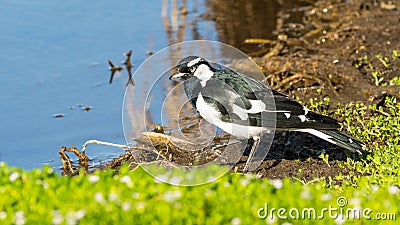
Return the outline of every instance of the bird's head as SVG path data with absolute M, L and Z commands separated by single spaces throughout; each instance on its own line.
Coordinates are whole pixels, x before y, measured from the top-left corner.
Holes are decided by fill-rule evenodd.
M 201 57 L 195 56 L 188 56 L 183 59 L 177 64 L 176 69 L 176 73 L 175 73 L 168 79 L 173 79 L 180 78 L 184 80 L 186 80 L 192 78 L 199 67 L 201 65 L 205 65 L 209 68 L 211 68 L 209 62 L 205 59 Z

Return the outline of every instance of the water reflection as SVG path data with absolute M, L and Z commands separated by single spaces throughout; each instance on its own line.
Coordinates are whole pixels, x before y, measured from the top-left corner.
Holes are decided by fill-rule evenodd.
M 274 39 L 274 35 L 272 31 L 276 28 L 276 20 L 279 4 L 274 0 L 257 0 L 245 1 L 247 0 L 230 1 L 206 0 L 208 11 L 208 17 L 215 20 L 219 40 L 231 45 L 239 47 L 243 46 L 244 40 L 248 38 L 259 38 Z

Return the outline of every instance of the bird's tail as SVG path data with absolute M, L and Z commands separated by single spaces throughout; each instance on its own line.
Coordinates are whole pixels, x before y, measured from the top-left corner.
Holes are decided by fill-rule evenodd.
M 296 131 L 306 132 L 314 135 L 322 139 L 339 146 L 348 150 L 352 152 L 356 152 L 361 155 L 361 151 L 365 150 L 365 145 L 360 141 L 344 133 L 337 130 L 325 130 L 305 129 L 300 129 Z

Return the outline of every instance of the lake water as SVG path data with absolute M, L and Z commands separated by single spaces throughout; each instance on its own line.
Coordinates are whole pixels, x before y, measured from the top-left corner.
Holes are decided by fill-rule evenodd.
M 215 1 L 134 1 L 124 0 L 113 2 L 102 0 L 78 0 L 62 1 L 58 0 L 26 1 L 16 1 L 6 0 L 1 3 L 0 14 L 0 25 L 2 29 L 0 37 L 0 110 L 1 114 L 0 127 L 0 161 L 4 161 L 9 165 L 29 169 L 48 164 L 57 167 L 61 165 L 58 153 L 60 147 L 75 144 L 79 150 L 85 141 L 92 139 L 124 144 L 125 140 L 122 127 L 122 105 L 128 74 L 124 71 L 114 78 L 112 85 L 108 83 L 110 75 L 108 59 L 119 65 L 125 60 L 124 52 L 133 49 L 132 62 L 136 67 L 147 58 L 149 52 L 159 50 L 171 44 L 187 40 L 202 39 L 222 41 L 239 47 L 245 38 L 251 37 L 262 38 L 273 38 L 277 4 L 273 1 L 251 1 L 252 5 L 246 1 L 236 4 L 237 10 L 222 7 Z M 123 150 L 110 147 L 96 146 L 89 146 L 88 153 L 90 158 L 99 161 L 118 156 Z M 236 21 L 235 15 L 243 14 L 243 10 L 250 10 L 250 16 L 238 16 Z M 55 114 L 63 114 L 63 117 L 55 118 Z M 91 110 L 85 111 L 84 106 L 89 106 Z

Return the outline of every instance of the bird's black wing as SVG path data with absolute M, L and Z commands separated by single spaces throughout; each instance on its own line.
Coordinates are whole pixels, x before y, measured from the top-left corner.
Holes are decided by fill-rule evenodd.
M 200 92 L 207 103 L 218 109 L 221 119 L 226 122 L 249 126 L 263 127 L 280 130 L 290 130 L 310 133 L 322 139 L 347 149 L 353 152 L 360 153 L 365 147 L 363 143 L 337 130 L 340 126 L 336 120 L 310 111 L 299 103 L 291 99 L 286 95 L 277 91 L 273 91 L 261 82 L 254 79 L 243 74 L 223 71 L 218 71 L 214 73 L 214 78 L 207 81 L 205 87 L 202 87 Z
M 279 129 L 310 129 L 308 128 L 317 129 L 336 129 L 340 128 L 338 121 L 332 118 L 312 112 L 298 102 L 291 99 L 287 96 L 277 91 L 273 91 L 273 95 L 274 97 L 277 114 L 276 121 L 277 119 L 276 128 Z
M 224 102 L 223 106 L 219 105 L 220 111 L 227 112 L 222 119 L 225 121 L 244 125 L 270 127 L 271 126 L 280 129 L 290 130 L 315 128 L 316 129 L 336 129 L 340 127 L 336 120 L 310 111 L 300 104 L 282 93 L 272 90 L 261 82 L 253 78 L 241 73 L 222 70 L 214 72 L 214 79 L 221 81 L 224 85 L 219 84 L 218 95 L 224 96 L 221 92 L 225 92 L 225 96 L 219 102 Z M 248 117 L 240 116 L 243 112 L 247 113 Z M 258 103 L 261 103 L 256 107 L 253 106 Z M 207 84 L 214 81 L 209 80 Z M 229 97 L 231 100 L 224 100 Z M 275 124 L 271 123 L 276 120 Z

